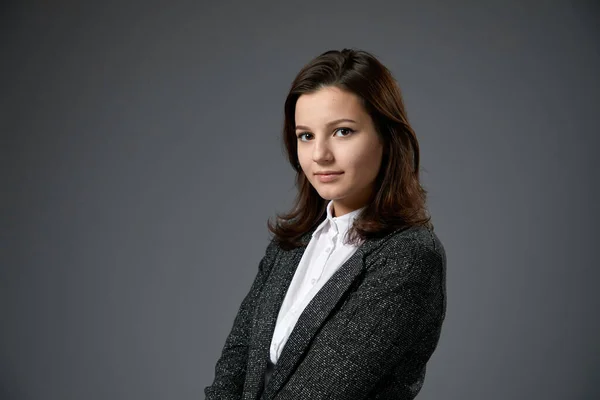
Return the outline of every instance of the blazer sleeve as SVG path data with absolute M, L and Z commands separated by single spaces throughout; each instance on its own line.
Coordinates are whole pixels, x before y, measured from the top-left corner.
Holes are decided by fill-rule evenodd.
M 258 271 L 249 291 L 243 300 L 234 320 L 232 328 L 226 339 L 222 352 L 216 363 L 214 380 L 210 386 L 205 387 L 204 391 L 206 400 L 236 400 L 241 399 L 245 379 L 248 354 L 248 345 L 253 314 L 259 296 L 273 266 L 276 250 L 275 242 L 271 240 L 262 259 L 259 264 Z
M 377 398 L 378 384 L 390 382 L 391 374 L 401 371 L 396 379 L 423 368 L 437 345 L 446 308 L 445 285 L 445 254 L 443 250 L 413 242 L 408 249 L 387 252 L 367 270 L 364 279 L 342 307 L 330 319 L 315 338 L 306 355 L 280 393 L 278 399 L 351 399 L 355 400 Z M 416 395 L 420 387 L 410 390 Z

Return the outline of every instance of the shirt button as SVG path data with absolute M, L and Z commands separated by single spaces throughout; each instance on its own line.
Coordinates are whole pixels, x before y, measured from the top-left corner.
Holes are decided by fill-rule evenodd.
M 330 252 L 331 251 L 331 247 L 327 247 L 325 250 L 326 252 Z
M 317 279 L 312 278 L 314 279 L 311 279 L 311 283 L 314 284 L 315 284 L 316 280 Z

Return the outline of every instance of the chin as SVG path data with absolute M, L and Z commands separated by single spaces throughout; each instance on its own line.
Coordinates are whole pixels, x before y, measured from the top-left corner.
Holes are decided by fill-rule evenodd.
M 324 199 L 329 201 L 330 200 L 334 200 L 339 199 L 344 197 L 344 195 L 338 190 L 319 190 L 317 189 L 318 194 Z

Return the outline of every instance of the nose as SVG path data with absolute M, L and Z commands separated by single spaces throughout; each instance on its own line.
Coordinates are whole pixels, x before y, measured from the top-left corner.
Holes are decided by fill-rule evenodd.
M 315 140 L 312 154 L 313 161 L 317 163 L 323 163 L 331 161 L 332 157 L 331 151 L 328 145 L 325 140 Z

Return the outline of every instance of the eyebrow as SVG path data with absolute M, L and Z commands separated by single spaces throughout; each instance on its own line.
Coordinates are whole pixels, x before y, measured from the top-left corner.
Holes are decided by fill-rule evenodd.
M 338 119 L 330 122 L 325 125 L 328 126 L 329 126 L 337 124 L 343 122 L 348 122 L 355 123 L 357 122 L 351 119 L 343 118 L 342 119 Z M 302 125 L 296 125 L 295 129 L 297 130 L 300 129 L 309 130 L 311 129 L 307 127 Z

